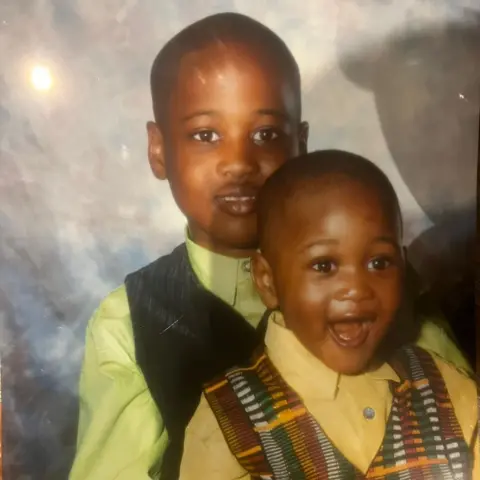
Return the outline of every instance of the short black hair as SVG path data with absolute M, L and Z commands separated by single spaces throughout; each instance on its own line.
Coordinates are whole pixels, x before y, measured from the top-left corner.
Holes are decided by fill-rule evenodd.
M 208 16 L 186 27 L 169 40 L 160 51 L 156 57 L 151 68 L 150 81 L 153 109 L 155 120 L 159 126 L 164 126 L 167 114 L 170 97 L 178 76 L 178 68 L 183 57 L 190 52 L 196 51 L 216 42 L 233 42 L 255 47 L 256 51 L 260 51 L 267 54 L 267 58 L 275 64 L 288 78 L 293 88 L 296 99 L 298 119 L 301 119 L 301 81 L 299 68 L 295 59 L 285 43 L 280 37 L 267 27 L 259 22 L 247 16 L 236 13 L 228 12 Z
M 372 162 L 359 155 L 341 150 L 320 150 L 301 155 L 288 161 L 283 165 L 266 181 L 259 194 L 257 201 L 257 215 L 259 242 L 261 248 L 268 243 L 268 239 L 275 234 L 269 231 L 274 217 L 283 211 L 288 202 L 296 192 L 312 186 L 322 178 L 336 174 L 347 177 L 372 189 L 377 192 L 384 206 L 391 215 L 396 217 L 402 230 L 402 218 L 398 198 L 393 186 L 384 172 Z

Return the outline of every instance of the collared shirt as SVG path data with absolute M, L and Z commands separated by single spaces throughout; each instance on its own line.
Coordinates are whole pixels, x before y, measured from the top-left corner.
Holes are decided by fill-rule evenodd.
M 255 288 L 251 275 L 249 258 L 235 259 L 217 254 L 197 245 L 189 239 L 187 234 L 186 243 L 190 262 L 193 270 L 203 286 L 232 307 L 239 313 L 254 327 L 258 325 L 265 310 L 264 306 Z
M 351 463 L 365 473 L 379 449 L 383 440 L 392 402 L 389 380 L 399 381 L 397 374 L 388 364 L 384 364 L 377 370 L 357 376 L 344 376 L 332 371 L 306 349 L 290 330 L 285 329 L 282 316 L 276 313 L 270 317 L 265 341 L 266 352 L 284 380 L 300 395 L 310 413 L 320 424 L 326 435 Z M 185 480 L 201 479 L 222 480 L 245 479 L 249 478 L 230 451 L 215 417 L 203 396 L 202 400 L 187 430 L 180 479 Z M 478 448 L 476 430 L 477 417 L 476 384 L 458 370 L 439 358 L 434 358 L 447 386 L 460 425 L 466 441 L 475 449 L 476 475 L 480 474 L 478 467 Z M 366 409 L 374 414 L 373 418 L 365 413 Z
M 140 480 L 154 478 L 158 473 L 155 469 L 163 455 L 168 442 L 168 436 L 161 415 L 148 389 L 146 382 L 136 361 L 131 319 L 125 287 L 121 286 L 105 298 L 91 319 L 87 327 L 84 360 L 79 384 L 80 412 L 76 457 L 70 475 L 70 480 Z M 186 234 L 186 242 L 190 263 L 201 284 L 235 309 L 254 326 L 258 324 L 265 309 L 254 287 L 249 270 L 249 259 L 235 259 L 215 254 L 193 243 Z M 431 322 L 425 322 L 420 343 L 460 366 L 466 367 L 466 362 L 443 330 Z
M 79 387 L 80 405 L 80 414 L 76 456 L 69 480 L 140 480 L 154 478 L 157 473 L 154 469 L 166 449 L 168 437 L 161 415 L 148 389 L 146 382 L 136 361 L 132 326 L 125 285 L 108 295 L 91 319 L 87 328 L 85 352 Z M 193 243 L 187 236 L 186 243 L 190 263 L 201 284 L 239 312 L 252 326 L 257 326 L 265 310 L 251 280 L 249 258 L 235 259 L 213 253 Z

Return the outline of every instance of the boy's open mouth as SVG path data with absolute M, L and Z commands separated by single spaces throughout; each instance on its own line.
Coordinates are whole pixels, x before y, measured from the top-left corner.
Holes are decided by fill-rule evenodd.
M 351 319 L 353 320 L 330 322 L 328 325 L 328 329 L 330 334 L 334 340 L 339 346 L 347 348 L 356 348 L 364 344 L 368 337 L 373 321 L 372 319 Z
M 225 213 L 232 215 L 239 216 L 250 214 L 255 211 L 257 194 L 257 189 L 252 187 L 242 187 L 240 188 L 236 188 L 231 191 L 216 197 L 219 208 Z

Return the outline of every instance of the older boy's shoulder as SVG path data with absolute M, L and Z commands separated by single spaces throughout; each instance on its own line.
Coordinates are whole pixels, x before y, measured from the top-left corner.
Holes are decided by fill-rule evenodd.
M 437 367 L 442 375 L 446 374 L 450 378 L 456 377 L 460 381 L 464 381 L 475 384 L 476 380 L 475 375 L 469 370 L 463 366 L 461 366 L 445 358 L 436 352 L 428 348 L 424 348 L 432 357 Z
M 87 330 L 97 344 L 105 338 L 115 337 L 126 338 L 131 336 L 131 329 L 130 312 L 125 285 L 122 285 L 117 288 L 106 295 L 101 301 L 91 318 L 88 324 Z
M 102 338 L 114 335 L 115 336 L 130 341 L 133 336 L 132 330 L 131 311 L 129 299 L 128 284 L 130 278 L 131 283 L 130 288 L 139 289 L 152 286 L 151 281 L 155 277 L 164 276 L 161 274 L 168 276 L 170 271 L 179 265 L 184 260 L 184 243 L 176 248 L 170 253 L 161 257 L 127 276 L 126 281 L 104 297 L 90 320 L 88 327 L 93 336 Z
M 130 312 L 125 285 L 121 285 L 110 293 L 103 299 L 90 320 L 87 329 L 87 343 L 90 342 L 96 353 L 95 354 L 99 365 L 105 365 L 115 363 L 120 363 L 130 367 L 135 365 L 135 355 L 133 335 Z
M 101 301 L 98 307 L 96 312 L 95 317 L 105 317 L 103 316 L 111 317 L 124 316 L 129 313 L 127 296 L 126 289 L 124 284 L 122 284 L 106 295 Z
M 90 328 L 102 327 L 109 323 L 113 322 L 130 323 L 130 308 L 126 283 L 125 282 L 107 294 L 101 301 L 90 321 Z M 160 257 L 152 262 L 127 275 L 127 279 L 139 275 L 151 274 L 154 272 L 158 274 L 159 271 L 167 270 L 170 264 L 176 265 L 183 257 L 182 244 L 169 253 Z
M 188 265 L 189 262 L 188 253 L 184 242 L 176 247 L 169 253 L 163 255 L 150 263 L 127 275 L 126 279 L 126 283 L 141 277 L 148 277 L 157 276 L 162 274 L 168 277 L 176 274 L 179 269 Z

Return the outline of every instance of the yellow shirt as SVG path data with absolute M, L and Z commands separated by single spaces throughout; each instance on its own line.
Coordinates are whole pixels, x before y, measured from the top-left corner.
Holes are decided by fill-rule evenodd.
M 375 371 L 358 376 L 342 376 L 329 369 L 306 349 L 297 339 L 293 333 L 284 327 L 281 315 L 275 314 L 270 318 L 265 341 L 267 354 L 283 378 L 302 398 L 308 410 L 320 424 L 328 437 L 353 465 L 366 473 L 380 447 L 384 437 L 386 424 L 391 409 L 392 399 L 388 380 L 400 380 L 394 370 L 387 363 Z M 228 480 L 249 478 L 246 471 L 240 466 L 229 449 L 217 421 L 206 400 L 204 396 L 186 432 L 185 447 L 181 470 L 180 480 Z M 477 414 L 476 385 L 470 378 L 437 357 L 436 362 L 445 380 L 460 425 L 465 438 L 475 451 L 476 479 L 480 478 L 477 437 L 476 432 Z M 375 411 L 374 419 L 365 419 L 363 412 L 368 406 Z
M 79 384 L 80 412 L 76 457 L 69 478 L 73 480 L 140 480 L 157 477 L 159 463 L 167 446 L 168 438 L 161 415 L 149 392 L 146 382 L 136 361 L 131 319 L 125 287 L 121 286 L 103 301 L 91 319 L 87 327 L 84 360 Z M 186 242 L 190 263 L 201 284 L 238 311 L 253 326 L 257 326 L 265 309 L 258 296 L 250 276 L 248 259 L 234 259 L 215 254 L 191 242 L 187 235 Z M 425 322 L 420 343 L 460 366 L 467 366 L 465 360 L 442 329 L 430 322 Z

